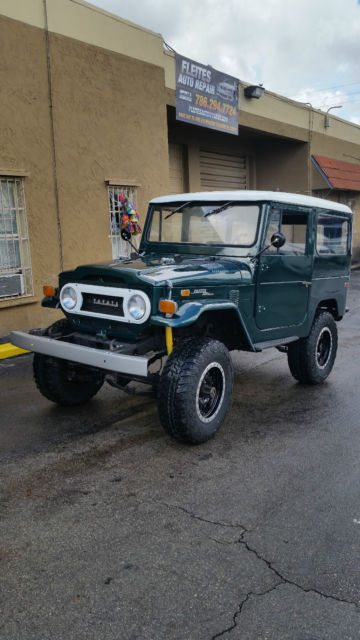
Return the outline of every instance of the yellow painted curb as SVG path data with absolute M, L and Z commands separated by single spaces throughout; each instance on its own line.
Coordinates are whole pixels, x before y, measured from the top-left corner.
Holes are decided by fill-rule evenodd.
M 0 359 L 3 359 L 19 355 L 26 353 L 29 353 L 29 351 L 19 348 L 15 346 L 10 343 L 5 343 L 7 344 L 0 344 Z

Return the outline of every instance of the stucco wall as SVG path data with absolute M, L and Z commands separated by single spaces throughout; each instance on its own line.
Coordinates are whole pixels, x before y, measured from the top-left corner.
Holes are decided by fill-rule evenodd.
M 0 82 L 1 90 L 0 113 L 0 167 L 2 174 L 14 175 L 16 172 L 29 174 L 25 178 L 25 194 L 33 271 L 34 297 L 26 300 L 0 301 L 0 336 L 16 326 L 27 327 L 41 324 L 42 315 L 38 301 L 41 297 L 41 284 L 54 280 L 59 270 L 59 253 L 54 186 L 47 74 L 45 39 L 43 31 L 5 18 L 0 17 Z
M 259 146 L 256 158 L 257 174 L 257 188 L 263 190 L 275 190 L 307 194 L 308 192 L 308 149 L 307 144 L 273 139 L 263 143 Z
M 168 151 L 166 109 L 164 94 L 164 69 L 156 66 L 55 34 L 49 33 L 56 162 L 64 270 L 82 263 L 111 259 L 110 228 L 106 179 L 137 185 L 138 209 L 143 221 L 149 198 L 168 192 Z M 0 147 L 0 169 L 9 175 L 21 171 L 27 174 L 25 188 L 35 295 L 30 300 L 0 301 L 0 337 L 15 328 L 25 329 L 49 324 L 58 314 L 40 307 L 43 284 L 56 284 L 60 265 L 50 112 L 46 41 L 44 30 L 0 16 L 0 51 L 1 55 L 0 78 L 2 93 L 0 108 L 0 127 L 2 143 Z
M 73 268 L 81 261 L 87 262 L 111 258 L 109 235 L 109 213 L 105 180 L 109 177 L 120 184 L 138 184 L 138 211 L 143 221 L 148 200 L 168 190 L 168 153 L 166 111 L 163 95 L 164 87 L 163 69 L 63 37 L 51 34 L 50 38 L 54 95 L 54 108 L 60 211 L 63 233 L 64 268 Z

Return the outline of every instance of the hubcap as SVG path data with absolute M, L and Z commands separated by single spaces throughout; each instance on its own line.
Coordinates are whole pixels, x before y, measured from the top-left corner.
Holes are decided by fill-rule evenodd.
M 333 344 L 331 332 L 328 327 L 324 327 L 320 333 L 317 341 L 316 350 L 316 358 L 317 364 L 320 369 L 324 369 L 328 363 L 332 352 L 332 348 Z
M 222 404 L 225 390 L 225 375 L 222 366 L 217 362 L 212 362 L 205 369 L 199 381 L 196 396 L 196 409 L 199 419 L 203 422 L 207 423 L 213 420 L 219 411 Z

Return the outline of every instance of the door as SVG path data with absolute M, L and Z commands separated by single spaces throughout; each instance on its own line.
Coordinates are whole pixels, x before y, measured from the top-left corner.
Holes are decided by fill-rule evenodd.
M 265 246 L 269 244 L 272 234 L 277 231 L 281 231 L 286 237 L 286 243 L 279 249 L 271 247 L 259 257 L 257 289 L 257 300 L 255 316 L 257 326 L 263 330 L 303 324 L 307 314 L 312 271 L 312 257 L 309 250 L 309 223 L 311 216 L 311 211 L 300 209 L 284 207 L 273 207 L 270 213 Z

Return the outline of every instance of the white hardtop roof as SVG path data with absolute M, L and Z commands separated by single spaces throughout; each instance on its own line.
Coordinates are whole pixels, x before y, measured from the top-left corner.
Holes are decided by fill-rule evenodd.
M 177 194 L 154 198 L 150 202 L 150 204 L 164 204 L 191 201 L 191 202 L 202 201 L 214 202 L 225 201 L 227 202 L 236 201 L 252 202 L 267 201 L 304 206 L 316 208 L 322 208 L 334 211 L 352 213 L 350 208 L 345 205 L 331 201 L 306 195 L 273 191 L 263 191 L 240 190 L 236 191 L 221 191 L 201 192 Z

